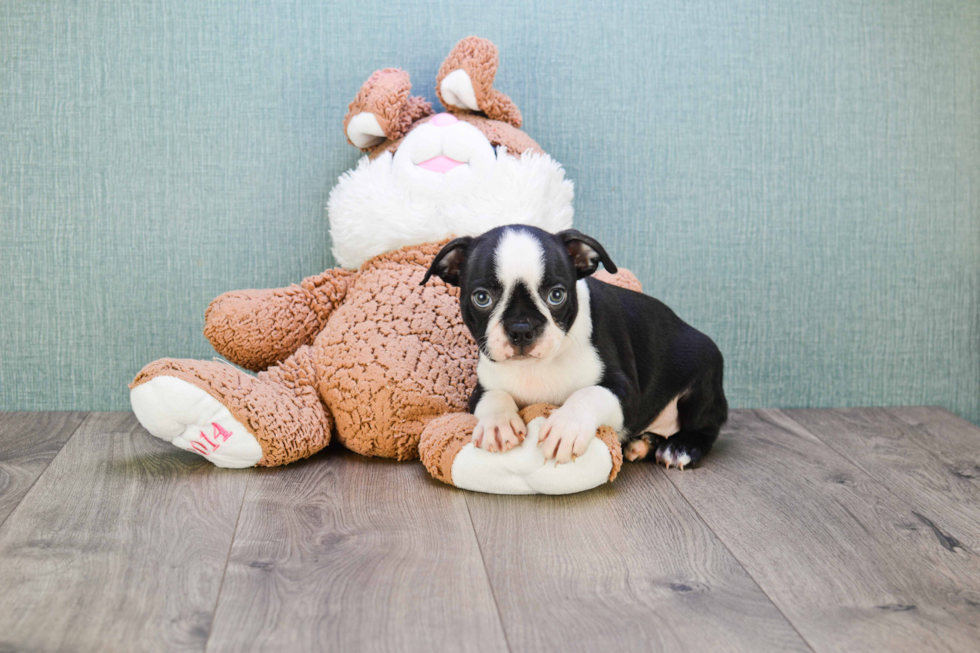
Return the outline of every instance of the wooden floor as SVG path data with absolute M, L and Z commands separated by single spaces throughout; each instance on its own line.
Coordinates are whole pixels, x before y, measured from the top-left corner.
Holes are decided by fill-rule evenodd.
M 421 464 L 371 460 L 334 449 L 280 470 L 223 470 L 150 437 L 129 413 L 0 413 L 0 651 L 589 651 L 980 651 L 980 429 L 936 407 L 884 409 L 735 411 L 713 454 L 697 470 L 667 471 L 648 463 L 627 464 L 615 483 L 581 495 L 561 497 L 502 497 L 464 492 L 431 481 Z

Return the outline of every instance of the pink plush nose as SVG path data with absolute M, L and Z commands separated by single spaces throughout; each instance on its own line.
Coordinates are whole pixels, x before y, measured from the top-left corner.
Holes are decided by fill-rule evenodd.
M 458 119 L 450 113 L 439 113 L 432 118 L 429 123 L 437 127 L 443 127 L 451 125 L 459 121 Z

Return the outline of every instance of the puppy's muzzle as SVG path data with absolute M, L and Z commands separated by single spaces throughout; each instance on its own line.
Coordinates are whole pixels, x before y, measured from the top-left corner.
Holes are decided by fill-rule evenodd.
M 520 354 L 525 354 L 530 350 L 538 338 L 543 332 L 545 327 L 545 323 L 534 323 L 528 320 L 519 320 L 505 326 L 505 331 L 510 342 L 515 349 Z

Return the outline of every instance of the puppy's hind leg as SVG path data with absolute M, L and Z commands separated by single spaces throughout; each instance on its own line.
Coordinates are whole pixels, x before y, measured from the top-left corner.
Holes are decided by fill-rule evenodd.
M 727 402 L 722 389 L 720 368 L 710 373 L 709 377 L 696 382 L 691 391 L 678 403 L 679 419 L 681 430 L 668 438 L 660 438 L 652 444 L 655 460 L 669 468 L 673 466 L 682 470 L 688 467 L 696 466 L 710 450 L 727 418 Z
M 665 441 L 665 438 L 649 433 L 642 433 L 640 436 L 630 441 L 624 446 L 623 451 L 624 458 L 631 462 L 645 459 L 658 444 Z
M 655 452 L 655 459 L 658 463 L 663 464 L 669 469 L 673 466 L 683 470 L 697 465 L 710 449 L 717 436 L 717 432 L 709 432 L 681 431 L 674 436 L 658 445 Z

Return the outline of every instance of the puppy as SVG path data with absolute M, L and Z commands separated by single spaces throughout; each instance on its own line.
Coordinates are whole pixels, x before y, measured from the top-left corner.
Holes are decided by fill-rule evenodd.
M 478 237 L 460 237 L 447 244 L 434 259 L 421 284 L 434 275 L 460 288 L 461 316 L 479 346 L 478 383 L 468 407 L 478 419 L 472 443 L 489 451 L 505 451 L 519 444 L 527 433 L 517 409 L 538 402 L 558 405 L 541 429 L 538 442 L 546 458 L 564 464 L 585 453 L 599 426 L 610 426 L 619 434 L 628 460 L 644 458 L 652 451 L 658 463 L 681 468 L 696 465 L 711 447 L 727 417 L 727 403 L 722 389 L 723 357 L 712 340 L 682 321 L 670 308 L 654 298 L 589 278 L 601 263 L 613 274 L 617 269 L 599 242 L 573 229 L 553 234 L 531 226 L 511 225 L 494 229 Z

